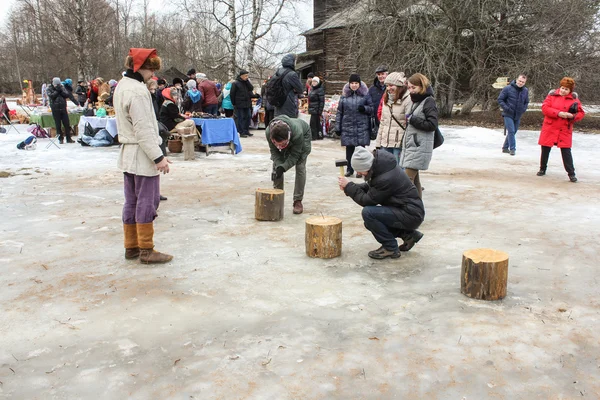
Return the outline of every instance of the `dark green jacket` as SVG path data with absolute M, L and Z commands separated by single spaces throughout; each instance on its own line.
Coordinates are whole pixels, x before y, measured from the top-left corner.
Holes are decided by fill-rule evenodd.
M 266 133 L 266 137 L 270 148 L 271 156 L 271 160 L 273 160 L 275 167 L 282 166 L 286 172 L 300 161 L 305 160 L 311 152 L 311 142 L 312 136 L 310 126 L 303 120 L 296 118 L 291 118 L 286 115 L 280 115 L 273 120 L 282 120 L 290 126 L 292 131 L 289 145 L 284 149 L 280 151 L 272 142 L 270 138 L 270 130 L 267 126 Z

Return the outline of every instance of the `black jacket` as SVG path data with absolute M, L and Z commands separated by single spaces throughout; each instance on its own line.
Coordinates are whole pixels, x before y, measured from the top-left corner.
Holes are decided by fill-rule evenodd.
M 70 98 L 73 103 L 78 104 L 72 93 L 67 90 L 62 84 L 56 87 L 51 84 L 47 89 L 47 94 L 50 100 L 50 105 L 52 110 L 67 110 L 67 103 L 66 99 Z
M 397 164 L 395 157 L 390 153 L 385 150 L 376 150 L 374 153 L 374 161 L 367 178 L 367 182 L 361 184 L 357 184 L 353 182 L 348 183 L 344 191 L 346 195 L 350 197 L 358 204 L 362 206 L 374 206 L 378 205 L 390 207 L 397 215 L 402 215 L 402 211 L 424 219 L 425 213 L 424 206 L 416 188 L 412 183 L 406 174 Z
M 309 100 L 308 113 L 311 115 L 315 115 L 315 114 L 320 116 L 323 112 L 324 107 L 325 103 L 325 93 L 321 81 L 317 86 L 313 86 L 309 94 Z
M 169 131 L 173 130 L 178 123 L 183 121 L 183 119 L 180 115 L 179 109 L 176 104 L 171 101 L 165 101 L 160 108 L 159 116 L 158 120 L 166 126 Z
M 87 88 L 83 87 L 80 85 L 78 85 L 75 92 L 80 105 L 82 105 L 86 102 L 87 98 Z
M 374 115 L 377 116 L 377 111 L 383 95 L 385 93 L 386 85 L 380 83 L 378 78 L 375 77 L 373 85 L 369 89 L 369 94 L 371 97 L 373 105 L 375 111 Z
M 252 108 L 252 98 L 256 98 L 260 96 L 254 95 L 253 92 L 254 87 L 249 80 L 243 81 L 239 75 L 232 85 L 230 93 L 230 97 L 232 104 L 235 108 Z
M 287 94 L 286 100 L 281 107 L 275 107 L 275 116 L 286 115 L 292 118 L 298 117 L 298 96 L 303 94 L 305 88 L 295 70 L 295 61 L 296 57 L 292 54 L 288 54 L 282 58 L 282 67 L 276 72 L 276 76 L 281 76 L 285 74 L 282 80 L 284 90 Z
M 152 104 L 156 119 L 158 120 L 159 118 L 159 106 L 157 102 L 157 97 L 155 93 L 151 93 Z

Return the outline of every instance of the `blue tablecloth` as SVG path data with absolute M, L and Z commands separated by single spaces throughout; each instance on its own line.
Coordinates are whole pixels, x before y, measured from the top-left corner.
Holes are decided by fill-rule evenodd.
M 239 136 L 233 118 L 213 119 L 191 118 L 197 126 L 201 127 L 202 131 L 202 144 L 215 145 L 226 145 L 233 141 L 235 147 L 235 153 L 237 154 L 241 152 L 242 148 Z

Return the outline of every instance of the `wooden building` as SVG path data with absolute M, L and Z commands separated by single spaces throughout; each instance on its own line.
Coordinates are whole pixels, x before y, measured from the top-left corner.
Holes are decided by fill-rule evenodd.
M 306 40 L 306 47 L 307 51 L 298 55 L 296 69 L 302 79 L 305 79 L 310 71 L 324 80 L 326 94 L 340 94 L 343 87 L 348 81 L 348 77 L 356 71 L 356 57 L 353 53 L 359 49 L 353 49 L 351 41 L 352 33 L 352 27 L 359 23 L 366 13 L 366 2 L 359 1 L 353 4 L 343 0 L 313 0 L 314 5 L 313 18 L 314 28 L 302 33 Z M 372 76 L 360 76 L 367 85 L 371 85 Z

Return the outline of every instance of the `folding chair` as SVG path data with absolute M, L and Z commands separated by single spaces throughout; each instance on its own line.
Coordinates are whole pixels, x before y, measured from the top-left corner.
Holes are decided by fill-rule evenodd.
M 3 119 L 4 119 L 8 122 L 9 126 L 9 127 L 5 133 L 8 134 L 8 130 L 10 130 L 10 128 L 14 129 L 18 134 L 19 132 L 12 122 L 6 115 L 7 114 L 2 114 Z
M 54 139 L 56 138 L 52 138 L 46 130 L 47 129 L 42 128 L 42 132 L 43 132 L 42 136 L 43 138 L 47 138 L 49 139 L 49 143 L 47 144 L 46 149 L 50 148 L 51 145 L 53 145 L 57 147 L 59 149 L 61 149 Z

